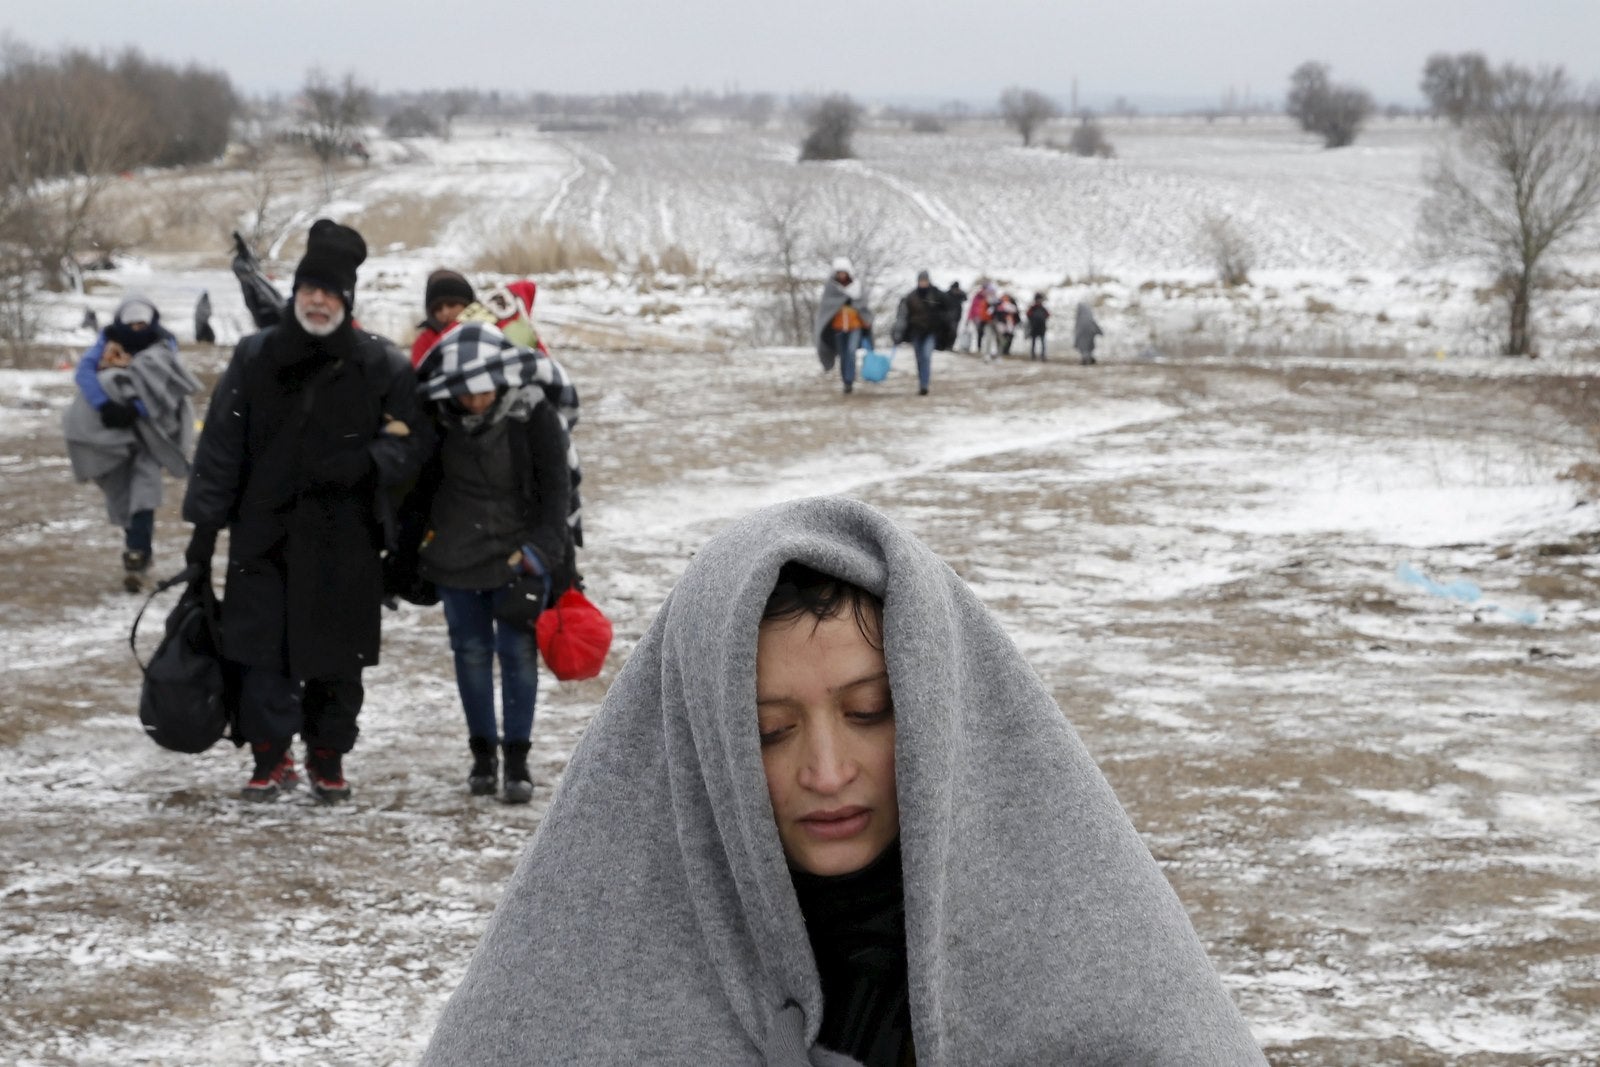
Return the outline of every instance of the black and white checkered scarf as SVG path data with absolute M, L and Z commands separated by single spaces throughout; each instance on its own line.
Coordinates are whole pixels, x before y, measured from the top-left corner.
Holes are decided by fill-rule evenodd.
M 577 391 L 566 371 L 553 358 L 541 352 L 513 344 L 495 325 L 468 321 L 448 331 L 430 348 L 417 368 L 419 395 L 431 402 L 478 393 L 520 393 L 529 387 L 536 387 L 557 412 L 567 433 L 567 455 L 571 476 L 571 501 L 568 518 L 576 545 L 583 545 L 579 488 L 582 476 L 577 453 L 571 441 L 571 429 L 577 425 L 579 401 Z

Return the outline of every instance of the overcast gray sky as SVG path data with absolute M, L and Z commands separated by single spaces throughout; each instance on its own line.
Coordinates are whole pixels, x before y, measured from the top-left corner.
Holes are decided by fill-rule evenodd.
M 1148 107 L 1217 100 L 1226 89 L 1279 99 L 1291 69 L 1308 58 L 1330 63 L 1335 79 L 1365 86 L 1382 102 L 1415 100 L 1421 65 L 1432 51 L 1483 50 L 1493 61 L 1562 64 L 1582 82 L 1600 79 L 1600 0 L 1010 0 L 810 0 L 777 4 L 748 0 L 444 0 L 118 0 L 2 0 L 0 28 L 10 39 L 39 47 L 139 48 L 161 58 L 223 68 L 245 92 L 292 91 L 314 65 L 336 75 L 350 71 L 382 90 L 471 86 L 486 89 L 585 92 L 682 88 L 846 91 L 863 98 L 988 101 L 1007 85 L 1022 84 L 1066 98 L 1076 77 L 1085 104 L 1123 95 Z

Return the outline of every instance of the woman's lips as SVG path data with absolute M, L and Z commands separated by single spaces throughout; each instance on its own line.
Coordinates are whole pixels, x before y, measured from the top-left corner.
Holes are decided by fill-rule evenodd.
M 820 840 L 837 840 L 852 837 L 865 830 L 870 820 L 871 810 L 864 807 L 855 806 L 812 813 L 797 820 L 809 835 Z

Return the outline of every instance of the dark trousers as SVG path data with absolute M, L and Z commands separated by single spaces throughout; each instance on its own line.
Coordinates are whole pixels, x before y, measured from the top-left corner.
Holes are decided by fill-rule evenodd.
M 125 529 L 125 548 L 131 551 L 143 552 L 147 555 L 151 553 L 153 545 L 154 511 L 145 510 L 132 513 Z
M 356 722 L 365 695 L 359 674 L 298 680 L 265 667 L 247 666 L 243 669 L 239 730 L 246 741 L 283 741 L 301 733 L 311 748 L 328 748 L 345 754 L 353 748 L 359 731 Z

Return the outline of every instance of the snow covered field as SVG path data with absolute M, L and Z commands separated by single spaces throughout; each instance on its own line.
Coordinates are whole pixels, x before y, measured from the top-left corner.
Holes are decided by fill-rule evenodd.
M 378 248 L 361 281 L 362 318 L 403 331 L 427 271 L 530 217 L 610 235 L 632 256 L 678 243 L 715 274 L 678 279 L 583 275 L 544 280 L 540 321 L 582 390 L 588 586 L 618 626 L 612 662 L 596 682 L 543 685 L 535 734 L 537 801 L 524 810 L 466 796 L 463 732 L 440 613 L 408 607 L 386 617 L 384 664 L 370 673 L 362 740 L 350 763 L 355 802 L 332 810 L 298 799 L 261 810 L 235 800 L 245 761 L 227 745 L 195 758 L 162 752 L 140 737 L 126 633 L 135 605 L 117 586 L 118 541 L 92 488 L 72 485 L 57 426 L 72 384 L 59 370 L 0 370 L 0 565 L 7 577 L 0 642 L 0 1061 L 22 1064 L 412 1063 L 603 690 L 697 546 L 731 517 L 766 502 L 814 492 L 850 492 L 886 510 L 930 541 L 1000 616 L 1083 736 L 1181 896 L 1225 979 L 1274 1064 L 1600 1064 L 1600 516 L 1570 469 L 1595 460 L 1592 442 L 1541 405 L 1592 345 L 1595 290 L 1572 289 L 1563 350 L 1533 364 L 1471 354 L 1472 284 L 1411 266 L 1399 230 L 1415 208 L 1428 130 L 1382 129 L 1351 154 L 1314 151 L 1280 129 L 1218 132 L 1151 124 L 1142 137 L 1113 132 L 1121 158 L 1108 164 L 1013 148 L 1001 135 L 952 135 L 942 156 L 911 135 L 869 136 L 836 180 L 895 204 L 917 267 L 999 274 L 1022 288 L 1097 271 L 1110 357 L 1098 368 L 937 356 L 933 396 L 918 399 L 908 368 L 845 399 L 805 351 L 739 344 L 747 231 L 729 205 L 751 185 L 797 180 L 776 134 L 461 138 L 447 154 L 349 176 L 341 215 L 450 195 L 429 243 Z M 1193 287 L 1203 271 L 1179 241 L 1190 217 L 1218 198 L 1252 216 L 1265 245 L 1260 282 L 1242 296 Z M 107 313 L 122 285 L 147 288 L 174 319 L 207 286 L 230 333 L 243 327 L 236 287 L 210 248 L 130 262 L 88 300 Z M 1133 359 L 1151 331 L 1215 341 L 1203 356 Z M 177 567 L 176 490 L 158 525 L 158 571 Z M 1444 585 L 1470 578 L 1483 592 L 1472 604 L 1428 591 L 1411 572 Z M 51 306 L 53 337 L 71 340 L 82 298 Z M 202 350 L 192 360 L 209 377 L 225 353 Z M 1082 288 L 1055 285 L 1058 309 Z

